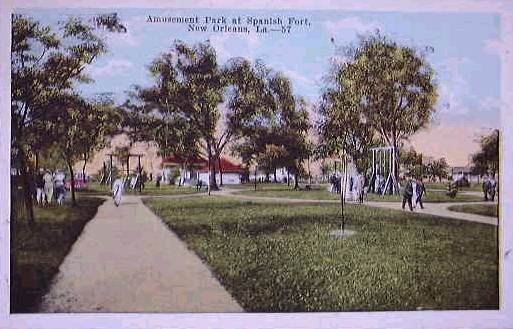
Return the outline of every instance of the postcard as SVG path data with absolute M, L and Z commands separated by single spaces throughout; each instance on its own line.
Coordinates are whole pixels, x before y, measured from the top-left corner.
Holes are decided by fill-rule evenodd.
M 149 2 L 11 2 L 2 11 L 2 94 L 2 220 L 2 274 L 3 326 L 11 328 L 213 327 L 504 328 L 511 326 L 511 224 L 511 138 L 511 43 L 513 28 L 512 7 L 500 1 L 436 4 L 392 2 L 371 4 L 300 3 L 296 4 Z

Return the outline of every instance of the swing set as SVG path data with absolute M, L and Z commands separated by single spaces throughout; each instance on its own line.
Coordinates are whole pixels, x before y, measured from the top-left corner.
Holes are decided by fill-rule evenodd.
M 376 147 L 371 149 L 372 155 L 372 173 L 370 183 L 370 190 L 374 193 L 378 193 L 384 196 L 386 193 L 395 194 L 400 194 L 400 186 L 396 178 L 397 165 L 397 150 L 393 147 Z
M 140 193 L 142 190 L 142 173 L 141 158 L 144 154 L 133 154 L 129 153 L 126 158 L 126 177 L 130 177 L 130 169 L 129 171 L 130 159 L 132 157 L 138 157 L 138 164 L 136 172 L 135 180 L 131 183 L 133 190 L 137 189 Z M 114 179 L 113 178 L 113 168 L 114 170 L 113 158 L 114 156 L 118 157 L 118 155 L 111 153 L 107 154 L 109 157 L 109 162 L 107 165 L 104 161 L 103 166 L 103 170 L 102 177 L 99 184 L 109 184 L 112 189 Z

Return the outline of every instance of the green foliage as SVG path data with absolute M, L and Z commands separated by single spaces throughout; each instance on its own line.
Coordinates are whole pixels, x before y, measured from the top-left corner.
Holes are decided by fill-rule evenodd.
M 163 220 L 176 233 L 211 267 L 219 280 L 246 311 L 253 312 L 356 311 L 380 311 L 428 309 L 498 309 L 498 290 L 497 227 L 403 212 L 348 205 L 345 211 L 348 218 L 348 228 L 357 232 L 354 236 L 342 239 L 332 238 L 329 232 L 340 228 L 339 205 L 316 205 L 243 202 L 224 198 L 196 198 L 176 200 L 153 199 L 146 202 Z
M 436 178 L 438 178 L 440 182 L 443 178 L 447 178 L 449 173 L 449 167 L 445 159 L 446 158 L 440 158 L 427 165 L 427 175 L 431 177 L 433 181 Z
M 400 45 L 377 32 L 376 33 L 360 39 L 358 44 L 345 47 L 342 54 L 347 61 L 336 63 L 327 79 L 328 84 L 323 93 L 318 110 L 321 116 L 319 129 L 324 151 L 329 155 L 345 152 L 350 155 L 358 168 L 362 171 L 369 167 L 368 156 L 370 147 L 380 143 L 379 137 L 388 145 L 398 149 L 403 140 L 428 124 L 431 117 L 435 110 L 437 95 L 434 72 L 422 54 L 413 48 Z
M 401 164 L 408 170 L 418 165 L 422 165 L 422 155 L 421 153 L 417 153 L 411 145 L 409 149 L 407 149 L 401 148 L 399 152 L 400 152 L 400 164 Z
M 66 163 L 69 170 L 72 182 L 74 182 L 74 176 L 73 167 L 76 162 L 80 160 L 87 161 L 94 151 L 104 146 L 106 137 L 111 134 L 116 130 L 115 124 L 119 121 L 119 116 L 112 104 L 92 104 L 88 102 L 80 97 L 75 95 L 73 97 L 61 98 L 59 103 L 52 104 L 59 111 L 55 121 L 50 124 L 50 134 L 55 137 L 54 147 L 59 150 L 60 155 Z M 72 203 L 75 204 L 75 193 L 74 184 L 71 184 Z
M 222 72 L 218 65 L 215 50 L 208 42 L 198 43 L 192 46 L 178 40 L 173 45 L 170 51 L 161 55 L 151 63 L 149 69 L 154 79 L 154 85 L 148 88 L 136 87 L 134 94 L 134 102 L 125 104 L 128 115 L 128 125 L 133 130 L 136 126 L 143 129 L 138 132 L 132 131 L 132 135 L 138 139 L 153 140 L 158 144 L 161 154 L 175 154 L 186 159 L 193 158 L 203 149 L 211 162 L 216 160 L 227 141 L 232 135 L 228 132 L 220 137 L 216 136 L 216 128 L 220 120 L 221 114 L 219 107 L 223 100 L 223 95 L 225 84 Z M 211 175 L 210 184 L 212 189 L 217 189 L 215 175 Z
M 302 162 L 311 155 L 311 144 L 308 140 L 308 131 L 310 126 L 307 108 L 305 100 L 294 96 L 291 81 L 280 72 L 275 72 L 260 61 L 253 63 L 243 59 L 233 59 L 228 63 L 226 71 L 230 86 L 228 96 L 228 105 L 233 114 L 229 119 L 229 123 L 238 138 L 233 148 L 233 152 L 241 157 L 248 167 L 252 163 L 256 164 L 261 169 L 269 173 L 280 167 L 286 167 L 294 176 L 303 173 Z
M 72 103 L 74 109 L 85 107 L 85 101 L 73 91 L 77 83 L 92 82 L 83 69 L 107 51 L 106 44 L 96 32 L 96 27 L 107 24 L 107 31 L 115 31 L 120 24 L 116 15 L 106 21 L 101 19 L 93 26 L 79 18 L 73 17 L 60 23 L 59 29 L 55 32 L 48 26 L 44 26 L 31 18 L 23 15 L 12 15 L 11 79 L 12 83 L 11 94 L 11 165 L 21 171 L 26 192 L 30 189 L 30 180 L 27 174 L 32 171 L 30 158 L 41 152 L 45 152 L 62 138 L 66 138 L 66 143 L 76 140 L 74 135 L 81 129 L 72 126 L 66 131 L 69 119 L 76 121 L 77 115 L 68 111 Z M 25 194 L 27 208 L 32 208 L 29 192 Z M 61 148 L 68 149 L 67 145 Z
M 473 154 L 472 159 L 473 167 L 473 171 L 478 174 L 483 175 L 493 172 L 494 173 L 498 173 L 499 169 L 499 130 L 493 130 L 490 134 L 480 137 L 480 143 L 481 149 L 477 153 Z
M 399 142 L 427 125 L 434 111 L 437 98 L 437 89 L 434 80 L 434 72 L 423 55 L 413 48 L 400 45 L 378 33 L 362 38 L 357 46 L 347 48 L 344 54 L 350 58 L 349 63 L 343 64 L 337 77 L 352 105 L 361 106 L 363 115 L 377 130 L 388 144 L 397 148 Z

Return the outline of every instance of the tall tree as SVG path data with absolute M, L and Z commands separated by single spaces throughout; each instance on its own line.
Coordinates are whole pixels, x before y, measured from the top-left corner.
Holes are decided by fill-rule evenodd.
M 437 177 L 440 181 L 444 178 L 448 177 L 449 166 L 448 165 L 445 158 L 441 158 L 439 159 L 434 161 L 427 165 L 427 171 L 430 176 L 434 181 Z
M 360 172 L 365 172 L 369 166 L 369 157 L 370 147 L 377 145 L 376 132 L 372 122 L 366 119 L 360 104 L 355 104 L 351 102 L 350 97 L 342 86 L 338 85 L 341 81 L 335 78 L 335 85 L 326 89 L 322 96 L 318 109 L 320 116 L 320 121 L 318 125 L 320 138 L 320 142 L 325 153 L 329 156 L 339 156 L 343 153 L 349 156 Z
M 105 147 L 108 141 L 108 139 L 120 131 L 120 123 L 122 119 L 121 113 L 113 101 L 108 99 L 106 100 L 95 100 L 90 102 L 87 107 L 88 111 L 87 113 L 82 113 L 83 118 L 80 127 L 81 131 L 85 134 L 88 134 L 88 138 L 83 138 L 83 142 L 79 147 L 82 153 L 81 158 L 83 162 L 82 169 L 82 177 L 85 181 L 86 177 L 85 171 L 88 162 L 95 152 Z
M 357 45 L 350 46 L 343 48 L 343 55 L 347 58 L 347 62 L 341 66 L 337 76 L 344 97 L 343 101 L 349 107 L 358 109 L 364 119 L 376 129 L 387 145 L 393 147 L 398 150 L 404 140 L 428 124 L 434 112 L 437 99 L 437 88 L 434 78 L 434 71 L 427 61 L 424 54 L 414 48 L 401 45 L 381 35 L 379 31 L 374 34 L 361 38 Z
M 490 134 L 482 136 L 480 139 L 480 150 L 472 155 L 472 168 L 474 173 L 482 175 L 488 174 L 489 172 L 498 173 L 499 171 L 499 130 L 495 129 Z
M 408 148 L 410 149 L 401 148 L 399 152 L 400 163 L 404 168 L 406 170 L 416 177 L 422 176 L 424 172 L 424 166 L 422 160 L 422 154 L 415 151 L 413 147 Z
M 218 188 L 215 177 L 215 168 L 213 164 L 218 155 L 216 151 L 222 144 L 225 137 L 216 137 L 216 130 L 221 114 L 219 107 L 223 100 L 224 82 L 222 72 L 218 65 L 215 50 L 208 42 L 200 43 L 190 46 L 180 41 L 175 41 L 171 50 L 155 59 L 150 66 L 150 71 L 154 78 L 155 82 L 153 86 L 145 89 L 139 88 L 138 94 L 147 112 L 152 110 L 157 121 L 165 125 L 166 130 L 162 131 L 164 140 L 170 134 L 190 137 L 197 136 L 199 146 L 201 146 L 208 159 L 210 170 L 210 189 L 214 190 Z M 193 145 L 183 145 L 188 147 Z
M 30 191 L 30 179 L 31 169 L 29 165 L 29 158 L 54 142 L 48 138 L 46 134 L 42 132 L 57 110 L 51 105 L 72 94 L 74 87 L 78 83 L 91 81 L 84 71 L 85 67 L 106 51 L 106 43 L 94 32 L 99 26 L 110 32 L 121 32 L 126 30 L 119 21 L 116 14 L 96 16 L 91 22 L 85 22 L 73 16 L 63 23 L 57 33 L 48 26 L 43 26 L 38 22 L 28 17 L 21 15 L 12 15 L 11 77 L 12 84 L 11 93 L 11 122 L 12 126 L 11 147 L 11 157 L 13 166 L 20 170 L 25 193 L 25 205 L 29 212 L 29 220 L 33 221 L 32 203 Z
M 254 63 L 238 58 L 231 63 L 230 83 L 232 88 L 228 104 L 233 114 L 229 123 L 232 131 L 236 134 L 237 144 L 233 149 L 247 162 L 259 163 L 261 168 L 271 171 L 279 166 L 285 167 L 296 176 L 296 184 L 294 188 L 298 188 L 299 175 L 302 171 L 302 163 L 309 155 L 308 129 L 310 128 L 308 114 L 305 101 L 295 96 L 289 79 L 281 73 L 272 70 L 259 61 Z
M 105 104 L 91 103 L 77 95 L 73 95 L 65 98 L 61 98 L 59 103 L 54 103 L 53 106 L 59 110 L 56 120 L 49 124 L 50 130 L 55 139 L 55 147 L 60 151 L 60 155 L 66 163 L 70 174 L 70 183 L 72 206 L 76 205 L 74 165 L 80 160 L 84 160 L 83 171 L 83 175 L 85 170 L 85 164 L 87 160 L 95 150 L 99 149 L 105 145 L 105 138 L 114 132 L 115 128 L 114 124 L 119 121 L 119 115 L 114 108 Z
M 299 177 L 304 174 L 303 162 L 309 158 L 312 154 L 312 145 L 308 138 L 309 132 L 311 126 L 305 100 L 300 97 L 293 102 L 288 103 L 279 113 L 280 123 L 280 134 L 281 145 L 285 147 L 286 155 L 282 161 L 285 162 L 287 168 L 294 176 L 294 189 L 299 189 Z

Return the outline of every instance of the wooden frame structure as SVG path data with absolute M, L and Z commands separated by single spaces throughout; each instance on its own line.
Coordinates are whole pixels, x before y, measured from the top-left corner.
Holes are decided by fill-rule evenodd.
M 372 156 L 372 173 L 370 183 L 370 185 L 372 192 L 377 193 L 375 186 L 375 180 L 378 179 L 378 175 L 381 175 L 386 178 L 384 188 L 379 192 L 383 195 L 390 191 L 393 194 L 400 194 L 400 186 L 396 178 L 398 167 L 398 163 L 397 159 L 398 153 L 394 147 L 377 147 L 371 148 Z
M 142 185 L 140 181 L 142 178 L 142 174 L 141 157 L 145 155 L 141 154 L 135 154 L 129 153 L 126 158 L 126 173 L 127 177 L 129 176 L 130 172 L 129 168 L 130 160 L 131 157 L 137 157 L 138 159 L 137 176 L 137 180 L 138 184 L 136 183 L 139 193 L 140 192 L 142 191 Z M 118 155 L 113 153 L 108 153 L 107 156 L 109 156 L 109 171 L 108 169 L 109 174 L 105 181 L 105 183 L 109 182 L 109 184 L 112 189 L 113 183 L 112 175 L 113 165 L 113 158 L 114 156 L 118 157 Z M 104 172 L 106 172 L 106 166 L 104 161 Z

